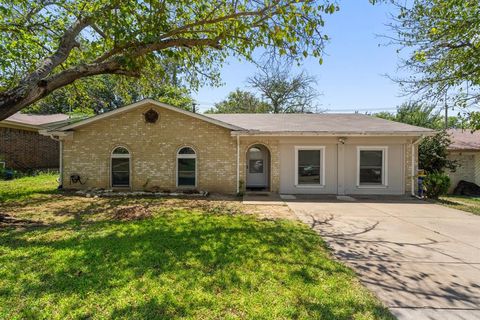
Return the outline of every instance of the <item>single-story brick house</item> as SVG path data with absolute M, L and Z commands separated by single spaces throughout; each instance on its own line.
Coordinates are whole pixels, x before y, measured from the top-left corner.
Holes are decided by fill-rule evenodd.
M 450 193 L 455 188 L 460 180 L 471 182 L 480 185 L 480 131 L 471 132 L 471 130 L 455 129 L 450 129 L 448 132 L 452 142 L 448 149 L 449 155 L 449 159 L 456 160 L 459 165 L 455 172 L 448 172 L 451 179 L 451 184 Z
M 223 114 L 205 115 L 190 112 L 148 99 L 53 130 L 42 133 L 61 140 L 61 167 L 63 188 L 113 188 L 134 190 L 171 189 L 183 188 L 232 194 L 244 190 L 262 190 L 286 194 L 383 194 L 400 195 L 414 193 L 417 158 L 417 144 L 423 136 L 432 134 L 431 130 L 359 114 Z
M 59 142 L 39 134 L 39 130 L 43 130 L 62 123 L 68 119 L 68 115 L 63 114 L 39 115 L 17 113 L 0 122 L 0 166 L 16 170 L 45 169 L 58 168 L 59 164 Z

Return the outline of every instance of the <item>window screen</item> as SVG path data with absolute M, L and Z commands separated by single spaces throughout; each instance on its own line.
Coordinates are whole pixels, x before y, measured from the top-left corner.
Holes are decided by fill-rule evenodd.
M 194 158 L 179 158 L 178 161 L 178 175 L 177 173 L 178 181 L 178 186 L 195 186 L 196 182 L 195 180 L 196 176 L 196 171 L 195 173 L 196 167 L 196 159 Z
M 130 159 L 128 158 L 112 158 L 112 186 L 116 187 L 119 186 L 129 186 L 130 166 Z

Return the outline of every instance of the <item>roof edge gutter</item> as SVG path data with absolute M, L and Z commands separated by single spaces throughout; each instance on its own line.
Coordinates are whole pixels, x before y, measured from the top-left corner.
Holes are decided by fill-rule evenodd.
M 284 132 L 252 131 L 245 131 L 232 131 L 231 134 L 233 136 L 276 136 L 283 137 L 281 136 L 289 137 L 310 136 L 314 137 L 319 136 L 329 137 L 340 136 L 360 136 L 358 137 L 367 136 L 411 136 L 416 137 L 421 136 L 421 137 L 434 135 L 436 133 L 434 131 L 418 132 L 414 131 L 408 132 L 390 131 L 392 132 L 364 132 L 366 131 L 358 132 L 320 132 L 310 131 L 288 132 Z
M 5 120 L 0 121 L 0 124 L 3 124 L 8 125 L 21 127 L 38 130 L 42 128 L 42 126 L 38 125 L 28 124 L 21 122 L 13 121 L 5 119 Z
M 63 137 L 67 137 L 73 135 L 73 132 L 71 131 L 62 131 L 54 130 L 42 129 L 44 130 L 39 130 L 39 134 L 50 137 L 55 140 L 59 139 Z M 57 137 L 57 139 L 55 138 L 53 137 Z

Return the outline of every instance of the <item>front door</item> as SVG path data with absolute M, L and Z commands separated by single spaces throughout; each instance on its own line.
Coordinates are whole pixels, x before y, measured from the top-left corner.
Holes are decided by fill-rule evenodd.
M 262 146 L 252 146 L 249 150 L 247 154 L 247 181 L 246 188 L 267 188 L 268 184 L 268 152 L 266 148 Z

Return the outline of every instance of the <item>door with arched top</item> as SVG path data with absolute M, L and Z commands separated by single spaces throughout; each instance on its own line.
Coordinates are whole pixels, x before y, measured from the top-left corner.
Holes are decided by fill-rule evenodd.
M 269 186 L 269 162 L 270 158 L 268 149 L 262 145 L 253 145 L 248 149 L 246 158 L 247 162 L 246 185 L 247 189 L 263 189 L 268 190 Z

